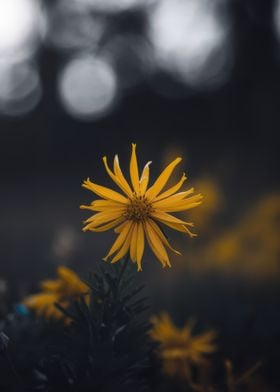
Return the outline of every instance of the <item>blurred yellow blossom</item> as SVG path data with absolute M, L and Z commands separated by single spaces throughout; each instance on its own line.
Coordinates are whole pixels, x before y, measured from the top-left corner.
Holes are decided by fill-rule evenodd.
M 190 220 L 195 222 L 200 228 L 203 232 L 204 236 L 212 233 L 212 229 L 209 233 L 206 230 L 212 225 L 213 219 L 221 210 L 224 204 L 224 196 L 220 187 L 215 179 L 210 177 L 204 177 L 195 182 L 195 186 L 204 196 L 203 204 L 201 206 L 196 212 L 195 215 L 193 210 L 189 211 Z
M 194 188 L 178 192 L 186 180 L 185 173 L 175 185 L 165 190 L 166 185 L 177 165 L 181 162 L 181 158 L 174 159 L 162 172 L 153 184 L 149 188 L 150 162 L 145 165 L 140 176 L 136 152 L 136 144 L 132 144 L 132 150 L 130 164 L 130 185 L 124 176 L 120 167 L 118 156 L 114 158 L 113 171 L 109 168 L 106 157 L 103 157 L 105 168 L 109 176 L 122 192 L 120 193 L 92 182 L 88 179 L 84 181 L 83 186 L 102 198 L 94 201 L 89 205 L 80 206 L 95 213 L 85 221 L 84 231 L 102 232 L 113 228 L 118 235 L 116 240 L 104 260 L 112 258 L 111 262 L 115 263 L 129 253 L 132 261 L 137 263 L 138 271 L 142 270 L 142 259 L 146 239 L 151 249 L 164 268 L 171 265 L 166 249 L 168 248 L 176 254 L 180 253 L 172 248 L 160 226 L 164 225 L 177 231 L 186 233 L 192 237 L 195 235 L 189 230 L 194 224 L 178 218 L 170 213 L 187 211 L 201 204 L 202 194 L 193 195 Z
M 280 277 L 280 267 L 279 263 L 280 249 L 280 195 L 271 195 L 265 197 L 252 207 L 251 209 L 234 227 L 223 233 L 204 248 L 198 256 L 204 261 L 204 265 L 218 266 L 221 268 L 229 268 L 251 277 L 264 279 L 265 278 Z
M 88 287 L 79 277 L 74 271 L 64 266 L 57 267 L 57 274 L 58 278 L 53 280 L 45 280 L 41 282 L 40 286 L 43 291 L 47 291 L 55 293 L 62 297 L 71 297 L 79 295 L 88 292 Z
M 40 293 L 29 296 L 24 300 L 24 304 L 30 309 L 35 311 L 37 315 L 47 317 L 45 318 L 64 319 L 67 323 L 69 320 L 54 304 L 59 303 L 62 307 L 66 308 L 70 305 L 70 300 L 77 299 L 82 295 L 85 295 L 87 302 L 89 298 L 88 292 L 89 290 L 87 285 L 83 282 L 80 279 L 76 273 L 70 269 L 64 266 L 60 266 L 57 270 L 57 279 L 49 280 L 45 280 L 41 282 L 40 286 L 42 290 Z
M 216 335 L 215 331 L 210 331 L 194 336 L 193 333 L 194 321 L 188 321 L 183 328 L 176 327 L 168 314 L 165 312 L 158 317 L 153 317 L 151 321 L 153 325 L 150 335 L 152 339 L 160 344 L 158 353 L 162 361 L 163 370 L 167 376 L 177 376 L 184 378 L 190 378 L 190 367 L 193 365 L 200 366 L 206 361 L 206 355 L 215 352 L 217 348 L 214 342 Z
M 35 294 L 28 297 L 24 300 L 24 304 L 30 309 L 35 311 L 38 316 L 42 316 L 48 319 L 54 318 L 55 319 L 62 319 L 66 316 L 55 306 L 56 302 L 63 306 L 67 305 L 67 302 L 61 300 L 61 299 L 57 294 L 49 292 L 40 292 L 42 293 Z

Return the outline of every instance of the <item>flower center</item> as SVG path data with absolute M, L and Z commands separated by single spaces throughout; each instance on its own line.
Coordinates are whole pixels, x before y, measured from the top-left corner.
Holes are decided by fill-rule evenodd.
M 149 217 L 151 212 L 152 212 L 152 208 L 151 203 L 149 203 L 145 197 L 141 196 L 137 196 L 135 195 L 133 201 L 132 199 L 128 205 L 127 204 L 127 209 L 124 214 L 125 218 L 129 220 L 140 221 L 144 220 Z

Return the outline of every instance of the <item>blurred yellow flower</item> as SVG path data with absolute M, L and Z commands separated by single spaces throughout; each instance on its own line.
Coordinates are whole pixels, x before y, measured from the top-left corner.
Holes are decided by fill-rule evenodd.
M 58 278 L 53 280 L 45 280 L 41 282 L 40 286 L 43 291 L 47 291 L 55 293 L 61 297 L 69 297 L 78 296 L 84 293 L 88 293 L 88 287 L 79 277 L 74 271 L 64 266 L 57 267 L 57 274 Z
M 205 261 L 205 266 L 207 264 L 221 268 L 231 268 L 238 272 L 254 278 L 279 278 L 280 274 L 279 260 L 280 248 L 280 195 L 269 195 L 260 200 L 233 228 L 221 234 L 218 238 L 213 240 L 201 253 L 198 258 Z
M 69 305 L 71 300 L 77 298 L 84 294 L 88 302 L 89 297 L 88 293 L 89 289 L 85 283 L 81 281 L 77 274 L 69 268 L 60 265 L 57 270 L 57 279 L 51 280 L 43 280 L 40 285 L 42 292 L 29 296 L 24 300 L 24 304 L 30 309 L 35 311 L 37 315 L 47 317 L 45 318 L 63 319 L 67 322 L 70 320 L 54 305 L 58 303 L 66 309 Z
M 201 206 L 195 213 L 191 210 L 189 213 L 190 219 L 195 221 L 195 223 L 202 229 L 203 227 L 204 234 L 212 235 L 210 234 L 213 233 L 213 220 L 218 213 L 220 212 L 224 205 L 224 197 L 221 189 L 217 182 L 214 178 L 208 177 L 204 177 L 195 182 L 195 187 L 205 196 L 203 202 Z M 207 234 L 206 232 L 206 228 L 211 228 Z
M 44 292 L 41 293 L 35 294 L 28 297 L 24 300 L 24 304 L 30 309 L 35 311 L 38 316 L 42 316 L 48 319 L 62 319 L 66 316 L 55 306 L 56 302 L 63 306 L 68 304 L 64 300 L 62 304 L 61 298 L 54 293 Z
M 193 321 L 187 322 L 183 328 L 177 328 L 172 321 L 170 317 L 167 313 L 163 313 L 158 317 L 153 317 L 151 321 L 153 325 L 150 335 L 152 339 L 160 344 L 159 349 L 159 355 L 162 361 L 163 369 L 168 376 L 173 376 L 177 375 L 183 378 L 189 378 L 190 374 L 190 366 L 195 365 L 199 366 L 205 362 L 206 355 L 215 352 L 217 348 L 213 341 L 217 335 L 214 331 L 210 331 L 194 336 L 192 334 L 194 323 Z
M 193 224 L 180 219 L 169 213 L 174 212 L 182 212 L 193 208 L 201 204 L 201 194 L 191 196 L 194 192 L 193 188 L 184 191 L 178 192 L 187 178 L 184 173 L 181 178 L 175 185 L 164 191 L 163 190 L 176 166 L 181 162 L 181 158 L 176 158 L 164 169 L 152 186 L 148 187 L 150 161 L 146 164 L 141 174 L 139 172 L 136 154 L 136 145 L 132 143 L 132 151 L 130 163 L 130 171 L 131 187 L 125 178 L 120 168 L 118 156 L 115 155 L 113 171 L 109 168 L 106 157 L 103 157 L 104 165 L 109 176 L 121 190 L 123 194 L 96 184 L 87 179 L 82 185 L 102 198 L 94 201 L 89 205 L 82 205 L 81 208 L 93 211 L 94 215 L 85 221 L 84 231 L 102 232 L 112 228 L 119 235 L 104 260 L 112 258 L 111 262 L 115 263 L 129 253 L 132 261 L 137 263 L 138 271 L 142 270 L 142 260 L 146 238 L 151 249 L 163 267 L 171 266 L 166 248 L 168 248 L 178 255 L 180 253 L 172 248 L 158 223 L 163 224 L 175 230 L 189 234 L 192 238 L 194 234 L 189 229 Z

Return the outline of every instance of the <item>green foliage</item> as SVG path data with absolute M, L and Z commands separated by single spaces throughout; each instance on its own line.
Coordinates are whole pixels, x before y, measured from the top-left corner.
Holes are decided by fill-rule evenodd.
M 102 392 L 170 392 L 273 392 L 266 384 L 264 389 L 258 378 L 265 380 L 267 376 L 263 373 L 263 364 L 257 360 L 248 366 L 236 361 L 232 362 L 228 357 L 226 346 L 228 340 L 218 345 L 221 349 L 200 366 L 193 366 L 188 377 L 182 378 L 178 376 L 168 377 L 162 369 L 155 344 L 150 341 L 148 334 L 149 328 L 147 311 L 148 307 L 147 299 L 143 297 L 143 288 L 136 283 L 134 266 L 126 262 L 112 266 L 105 263 L 99 270 L 88 277 L 86 283 L 89 288 L 89 294 L 76 299 L 67 298 L 66 304 L 70 301 L 70 306 L 65 309 L 60 305 L 56 305 L 65 318 L 48 320 L 28 311 L 23 305 L 0 322 L 0 392 L 7 392 L 91 392 L 95 391 Z
M 66 310 L 57 305 L 72 322 L 68 325 L 60 321 L 48 321 L 37 317 L 33 314 L 27 315 L 11 315 L 4 320 L 1 327 L 2 333 L 0 339 L 0 390 L 4 392 L 17 391 L 46 391 L 50 392 L 73 391 L 144 391 L 148 390 L 146 383 L 151 347 L 147 334 L 148 326 L 145 320 L 144 313 L 147 308 L 147 300 L 141 295 L 142 287 L 137 286 L 127 266 L 125 272 L 123 266 L 107 267 L 91 275 L 87 283 L 90 289 L 90 299 L 87 304 L 85 298 L 81 297 L 79 301 L 72 301 L 70 308 Z

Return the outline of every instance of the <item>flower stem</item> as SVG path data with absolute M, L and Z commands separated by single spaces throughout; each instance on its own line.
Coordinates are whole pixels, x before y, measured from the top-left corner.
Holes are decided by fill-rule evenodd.
M 117 288 L 118 288 L 122 278 L 127 267 L 129 260 L 129 254 L 127 254 L 124 260 L 119 276 L 117 282 Z

